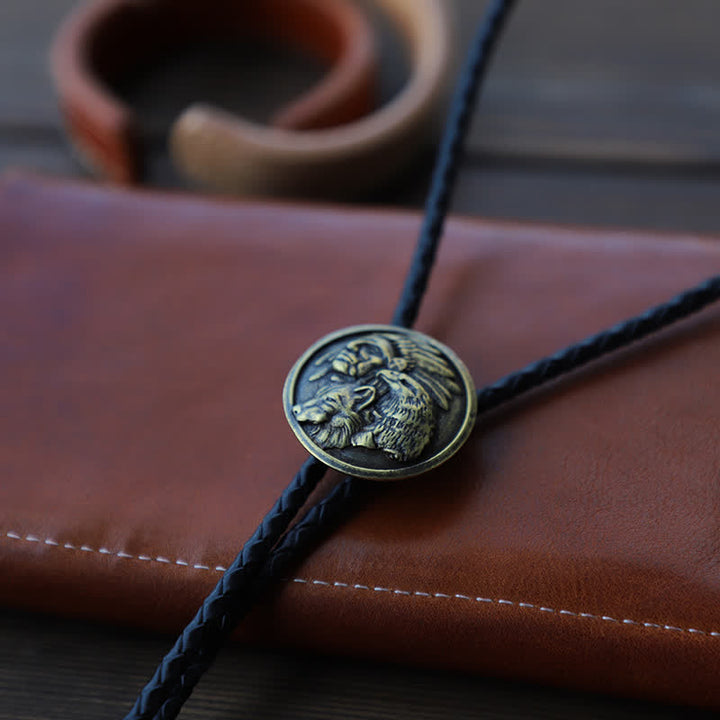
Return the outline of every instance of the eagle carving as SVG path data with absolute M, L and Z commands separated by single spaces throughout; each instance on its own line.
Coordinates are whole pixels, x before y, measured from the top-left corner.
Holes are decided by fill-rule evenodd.
M 382 451 L 394 460 L 405 462 L 414 460 L 422 454 L 435 434 L 439 412 L 448 410 L 454 396 L 462 393 L 455 371 L 440 351 L 421 337 L 389 332 L 376 332 L 349 341 L 340 347 L 336 347 L 315 360 L 309 382 L 318 384 L 312 399 L 293 405 L 293 415 L 317 445 L 323 448 L 363 447 Z

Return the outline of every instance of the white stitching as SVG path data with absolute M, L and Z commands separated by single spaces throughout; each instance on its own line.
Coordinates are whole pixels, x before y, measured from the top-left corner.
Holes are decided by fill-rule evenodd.
M 418 591 L 404 591 L 381 587 L 370 587 L 362 585 L 352 585 L 337 582 L 331 583 L 300 578 L 292 578 L 287 581 L 299 583 L 318 585 L 324 585 L 357 589 L 371 590 L 377 592 L 390 592 L 397 595 L 410 595 L 428 598 L 473 600 L 479 603 L 490 603 L 498 605 L 512 606 L 524 609 L 533 609 L 537 611 L 580 618 L 598 620 L 608 622 L 619 623 L 669 631 L 689 633 L 713 637 L 720 637 L 720 632 L 713 632 L 705 631 L 694 628 L 684 628 L 647 622 L 640 622 L 629 619 L 618 620 L 610 616 L 583 612 L 579 613 L 563 609 L 559 610 L 526 602 L 517 602 L 504 599 L 496 599 L 481 597 L 472 597 L 459 594 L 451 595 L 443 593 L 430 593 Z
M 13 531 L 9 531 L 4 534 L 9 539 L 25 541 L 35 543 L 41 543 L 53 547 L 61 547 L 72 550 L 79 550 L 85 552 L 91 552 L 126 559 L 131 559 L 154 562 L 165 564 L 175 564 L 181 566 L 189 566 L 189 563 L 180 559 L 174 560 L 161 556 L 153 557 L 146 555 L 134 555 L 121 551 L 116 552 L 104 547 L 95 549 L 85 544 L 78 546 L 68 542 L 62 544 L 51 538 L 47 538 L 41 541 L 37 536 L 30 534 L 23 536 Z M 191 567 L 196 569 L 207 570 L 212 570 L 209 566 L 201 564 L 196 564 Z M 214 570 L 218 572 L 225 572 L 227 568 L 219 565 Z
M 323 580 L 294 577 L 285 581 L 318 587 L 343 588 L 353 590 L 363 590 L 402 596 L 413 596 L 427 598 L 464 600 L 512 607 L 579 618 L 597 620 L 641 627 L 652 629 L 686 633 L 716 638 L 720 637 L 720 631 L 706 631 L 694 628 L 682 628 L 674 626 L 649 622 L 642 622 L 626 618 L 621 620 L 609 616 L 583 612 L 575 612 L 564 609 L 559 610 L 526 602 L 518 602 L 500 598 L 473 597 L 457 593 L 453 595 L 439 592 L 410 591 L 379 586 L 372 587 L 361 584 L 353 584 L 337 581 L 332 582 Z M 5 538 L 33 543 L 42 543 L 48 546 L 101 554 L 120 558 L 154 562 L 189 567 L 189 563 L 180 559 L 172 560 L 162 556 L 134 555 L 121 551 L 112 551 L 103 547 L 96 550 L 84 544 L 80 546 L 67 542 L 62 544 L 50 538 L 42 540 L 33 534 L 22 535 L 12 531 L 6 531 Z M 212 569 L 207 565 L 194 563 L 191 568 L 214 572 L 224 572 L 226 567 L 219 565 Z

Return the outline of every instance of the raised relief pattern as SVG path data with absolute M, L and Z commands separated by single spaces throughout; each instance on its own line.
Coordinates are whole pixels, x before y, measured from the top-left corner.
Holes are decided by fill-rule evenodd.
M 433 439 L 440 414 L 449 409 L 453 396 L 461 395 L 463 391 L 450 364 L 440 351 L 420 336 L 410 336 L 392 332 L 375 332 L 351 340 L 339 347 L 335 347 L 315 360 L 308 382 L 318 385 L 313 397 L 292 407 L 293 415 L 313 441 L 323 449 L 358 447 L 380 450 L 394 460 L 405 462 L 416 460 Z

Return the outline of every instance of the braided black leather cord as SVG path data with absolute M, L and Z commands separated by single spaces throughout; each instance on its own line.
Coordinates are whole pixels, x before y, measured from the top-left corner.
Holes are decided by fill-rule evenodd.
M 480 89 L 495 48 L 511 11 L 515 4 L 515 0 L 493 0 L 483 19 L 472 43 L 455 91 L 440 145 L 426 202 L 423 220 L 417 244 L 406 280 L 392 320 L 393 324 L 411 328 L 416 320 L 438 249 L 459 169 L 467 134 Z
M 478 391 L 478 413 L 487 412 L 561 376 L 577 369 L 611 352 L 625 347 L 701 310 L 720 298 L 720 275 L 711 278 L 663 303 L 595 335 L 591 336 L 552 355 L 535 362 Z
M 189 673 L 201 657 L 213 657 L 241 618 L 257 598 L 258 590 L 256 582 L 267 560 L 269 552 L 278 542 L 327 470 L 325 465 L 311 457 L 306 461 L 209 595 L 205 600 L 193 619 L 178 638 L 138 697 L 126 720 L 151 720 L 155 718 L 175 718 L 173 714 L 158 714 L 168 698 L 182 693 L 187 698 L 200 676 Z
M 252 585 L 249 593 L 253 596 L 266 591 L 279 579 L 285 577 L 300 558 L 309 555 L 316 545 L 345 520 L 352 511 L 356 510 L 359 503 L 367 494 L 374 482 L 355 478 L 345 478 L 328 495 L 313 506 L 302 519 L 290 529 L 268 556 L 265 564 Z M 193 661 L 186 669 L 183 683 L 176 686 L 173 692 L 162 705 L 155 716 L 159 720 L 169 720 L 176 717 L 198 681 L 214 660 L 220 645 L 204 648 L 202 653 L 193 655 Z M 249 604 L 244 597 L 241 602 L 243 611 Z
M 270 552 L 317 484 L 324 470 L 320 463 L 311 459 L 306 464 L 269 513 L 162 661 L 151 679 L 143 689 L 125 720 L 173 720 L 203 673 L 212 662 L 218 649 L 257 598 L 267 583 L 259 577 Z M 445 128 L 426 208 L 426 216 L 406 284 L 393 319 L 394 323 L 408 327 L 414 322 L 429 277 L 444 224 L 475 99 L 494 47 L 515 0 L 493 0 L 482 22 L 461 75 Z M 305 546 L 284 545 L 286 553 L 299 560 Z M 287 537 L 300 537 L 296 532 Z M 271 567 L 279 567 L 277 559 Z M 329 509 L 323 517 L 329 518 Z

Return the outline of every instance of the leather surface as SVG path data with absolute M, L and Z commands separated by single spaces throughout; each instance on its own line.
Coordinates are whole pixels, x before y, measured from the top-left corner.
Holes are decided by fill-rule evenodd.
M 345 325 L 389 320 L 420 222 L 416 215 L 390 211 L 230 202 L 116 190 L 15 176 L 3 182 L 0 198 L 0 597 L 3 604 L 168 631 L 180 629 L 305 457 L 282 418 L 281 393 L 284 376 L 298 355 L 320 336 Z M 720 447 L 720 308 L 714 308 L 485 418 L 458 457 L 422 479 L 379 485 L 374 500 L 313 554 L 242 626 L 246 640 L 448 668 L 682 703 L 720 707 Z M 462 357 L 479 386 L 666 298 L 720 269 L 720 244 L 702 239 L 458 220 L 451 221 L 417 328 L 445 342 Z

